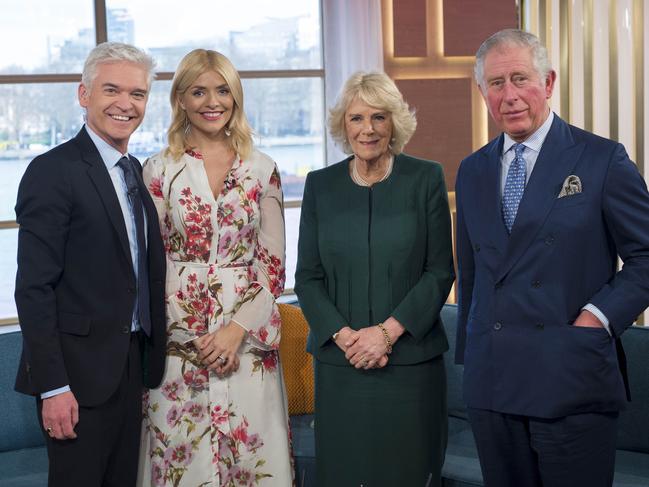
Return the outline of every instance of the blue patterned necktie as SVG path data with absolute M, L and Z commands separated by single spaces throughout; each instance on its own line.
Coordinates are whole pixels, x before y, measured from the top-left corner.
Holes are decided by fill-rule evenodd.
M 137 312 L 138 320 L 143 331 L 150 337 L 151 327 L 149 304 L 149 286 L 147 260 L 147 253 L 145 235 L 143 205 L 140 193 L 137 177 L 132 162 L 126 157 L 122 157 L 117 164 L 123 171 L 128 192 L 128 197 L 135 222 L 138 253 L 137 266 Z
M 514 144 L 514 148 L 515 156 L 509 168 L 507 175 L 502 198 L 502 212 L 505 225 L 510 234 L 514 223 L 519 205 L 524 193 L 526 178 L 526 164 L 523 155 L 526 146 L 522 144 Z

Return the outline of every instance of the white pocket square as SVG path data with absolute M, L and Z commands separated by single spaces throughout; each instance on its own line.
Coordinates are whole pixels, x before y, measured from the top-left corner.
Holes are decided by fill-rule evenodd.
M 575 175 L 570 175 L 565 179 L 560 192 L 557 198 L 561 198 L 581 193 L 582 191 L 582 186 L 581 181 L 579 177 Z

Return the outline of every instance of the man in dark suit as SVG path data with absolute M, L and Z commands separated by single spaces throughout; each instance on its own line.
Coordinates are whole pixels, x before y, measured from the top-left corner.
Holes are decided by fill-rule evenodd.
M 457 250 L 459 277 L 459 315 L 456 360 L 464 365 L 464 393 L 487 487 L 549 487 L 610 486 L 613 479 L 617 415 L 626 403 L 624 354 L 618 338 L 649 304 L 649 195 L 644 181 L 620 144 L 569 125 L 550 111 L 548 104 L 557 78 L 537 37 L 518 30 L 504 30 L 485 40 L 476 55 L 476 78 L 492 118 L 504 133 L 463 161 L 457 177 Z M 617 271 L 618 256 L 623 260 L 623 267 Z
M 23 336 L 23 350 L 15 390 L 36 396 L 39 418 L 47 441 L 50 486 L 119 487 L 135 486 L 141 423 L 141 397 L 143 385 L 154 388 L 162 379 L 166 338 L 164 310 L 165 259 L 155 207 L 141 179 L 139 162 L 127 153 L 128 140 L 142 120 L 153 75 L 153 60 L 139 49 L 120 43 L 101 43 L 87 58 L 78 92 L 80 105 L 86 110 L 86 124 L 75 138 L 32 160 L 19 186 L 16 210 L 19 225 L 18 266 L 15 297 Z

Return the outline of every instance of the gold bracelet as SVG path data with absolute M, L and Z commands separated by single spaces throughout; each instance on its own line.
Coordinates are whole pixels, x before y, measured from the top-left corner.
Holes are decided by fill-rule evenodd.
M 386 344 L 386 354 L 391 354 L 392 352 L 392 341 L 391 341 L 385 328 L 383 323 L 382 322 L 377 325 L 380 329 L 383 334 Z

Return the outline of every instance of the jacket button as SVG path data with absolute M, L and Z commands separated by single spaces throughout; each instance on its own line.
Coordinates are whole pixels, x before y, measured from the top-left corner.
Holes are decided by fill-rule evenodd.
M 555 239 L 553 235 L 550 235 L 545 238 L 545 244 L 549 246 L 553 244 Z
M 532 282 L 532 286 L 535 288 L 540 288 L 541 286 L 541 282 L 539 280 L 535 280 Z
M 481 251 L 480 250 L 480 246 L 479 244 L 475 244 L 474 249 L 477 252 Z
M 498 282 L 494 285 L 495 289 L 501 289 L 503 285 L 502 282 Z
M 544 328 L 544 324 L 540 322 L 537 322 L 535 325 L 536 328 L 540 330 L 542 330 Z
M 130 333 L 130 331 L 131 331 L 129 326 L 125 326 L 122 328 L 122 332 L 126 334 L 126 333 Z
M 502 326 L 502 323 L 498 322 L 496 322 L 493 327 L 495 331 L 501 330 Z

